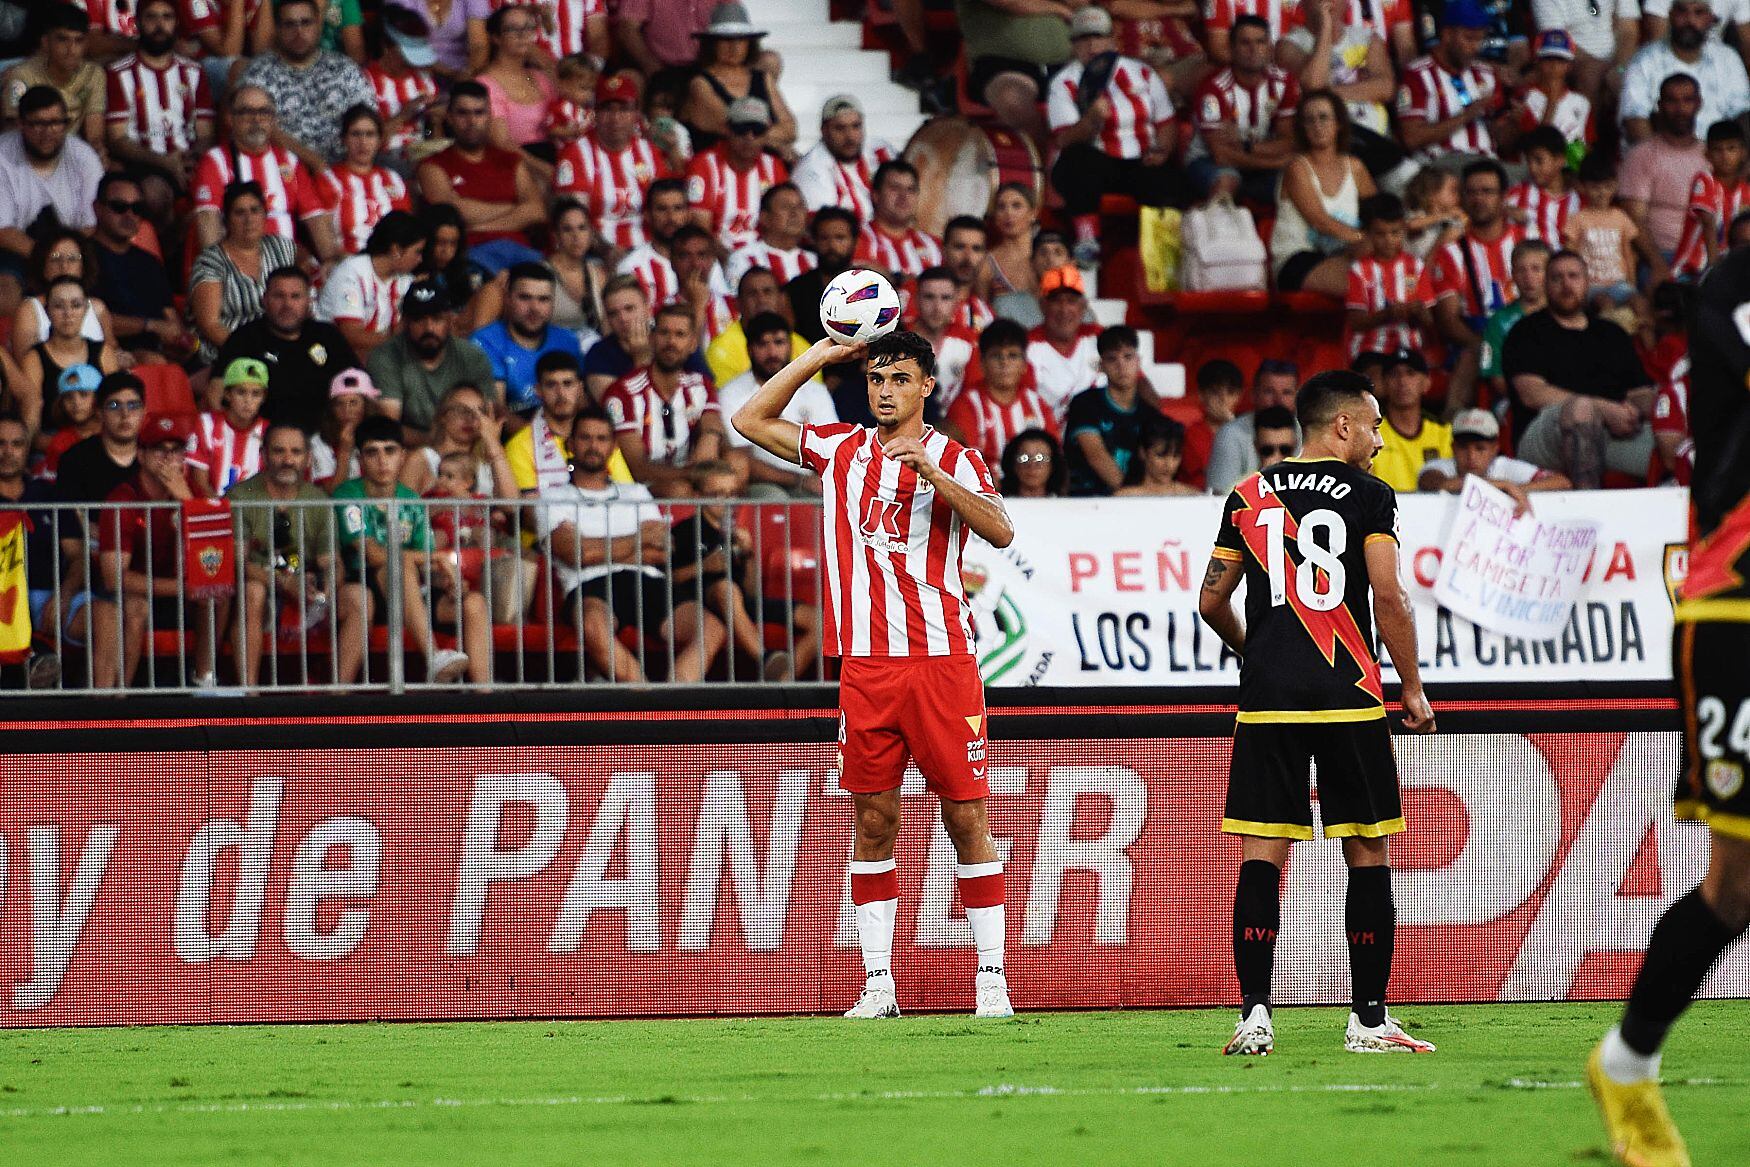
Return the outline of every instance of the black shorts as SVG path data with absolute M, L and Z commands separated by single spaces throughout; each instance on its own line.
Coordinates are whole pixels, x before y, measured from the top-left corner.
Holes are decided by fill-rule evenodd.
M 1282 292 L 1299 291 L 1312 271 L 1328 258 L 1325 254 L 1314 250 L 1304 250 L 1293 254 L 1285 261 L 1277 274 L 1276 281 L 1277 289 Z
M 1677 782 L 1674 812 L 1678 819 L 1704 821 L 1717 833 L 1750 840 L 1750 747 L 1740 727 L 1750 721 L 1750 671 L 1745 664 L 1750 647 L 1750 623 L 1688 622 L 1677 624 L 1674 637 L 1674 668 L 1685 726 L 1683 768 Z
M 582 610 L 578 597 L 599 599 L 605 602 L 619 627 L 635 627 L 647 635 L 657 635 L 673 614 L 667 579 L 628 570 L 617 570 L 587 581 L 566 597 L 564 611 L 569 617 Z M 684 596 L 675 598 L 685 603 Z
M 967 88 L 971 95 L 980 102 L 986 102 L 985 89 L 996 76 L 1005 73 L 1019 73 L 1033 80 L 1041 97 L 1045 95 L 1048 81 L 1053 70 L 1046 66 L 1019 59 L 992 55 L 979 57 L 971 62 L 967 78 Z
M 1221 828 L 1226 833 L 1300 840 L 1313 838 L 1310 764 L 1316 762 L 1320 805 L 1325 837 L 1382 837 L 1405 830 L 1395 762 L 1387 720 L 1381 717 L 1360 722 L 1272 723 L 1243 722 L 1236 725 L 1228 790 Z

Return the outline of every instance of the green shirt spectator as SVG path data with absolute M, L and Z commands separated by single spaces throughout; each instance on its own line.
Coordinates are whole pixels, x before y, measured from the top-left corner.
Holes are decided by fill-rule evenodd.
M 334 489 L 332 498 L 338 504 L 339 537 L 349 578 L 358 579 L 362 555 L 357 549 L 362 539 L 388 547 L 388 509 L 384 500 L 369 496 L 365 479 L 355 478 L 343 482 Z M 418 504 L 418 496 L 406 486 L 396 483 L 394 498 L 400 501 L 396 515 L 402 537 L 400 548 L 407 550 L 426 551 L 432 547 L 432 534 L 426 509 Z
M 1523 302 L 1515 301 L 1490 315 L 1485 324 L 1480 355 L 1479 376 L 1486 378 L 1499 378 L 1504 376 L 1502 356 L 1507 335 L 1527 313 Z

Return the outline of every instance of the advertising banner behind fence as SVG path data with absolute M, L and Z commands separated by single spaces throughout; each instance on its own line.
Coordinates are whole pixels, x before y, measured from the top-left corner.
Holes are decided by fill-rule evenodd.
M 828 744 L 563 747 L 17 755 L 0 790 L 0 1025 L 840 1011 L 862 980 L 846 888 L 849 800 L 837 788 Z M 1669 791 L 1678 743 L 1675 733 L 1567 733 L 1399 739 L 1411 833 L 1393 841 L 1400 930 L 1392 995 L 1398 1002 L 1619 997 L 1662 906 L 1695 882 L 1706 863 L 1706 830 L 1671 821 Z M 1009 981 L 1022 1008 L 1231 1004 L 1230 907 L 1238 844 L 1216 832 L 1229 746 L 1225 737 L 993 743 L 992 826 L 1008 864 Z M 915 776 L 905 792 L 895 964 L 905 1009 L 970 1009 L 974 951 L 955 893 L 954 855 Z M 1347 1001 L 1340 848 L 1327 843 L 1297 847 L 1288 874 L 1277 986 L 1282 1003 Z M 1739 946 L 1715 972 L 1708 993 L 1750 996 L 1750 947 Z
M 974 539 L 965 552 L 965 575 L 975 605 L 983 671 L 988 684 L 1003 686 L 1203 686 L 1237 681 L 1239 663 L 1197 616 L 1198 591 L 1221 514 L 1222 499 L 1011 500 L 1017 538 L 1000 552 Z M 1572 603 L 1542 636 L 1501 635 L 1441 606 L 1434 597 L 1450 534 L 1471 529 L 1453 522 L 1462 500 L 1449 494 L 1400 496 L 1401 563 L 1415 610 L 1423 676 L 1427 682 L 1480 682 L 1669 680 L 1672 590 L 1685 565 L 1687 493 L 1678 489 L 1538 494 L 1534 514 L 1551 539 L 1597 526 L 1596 545 L 1577 583 L 1557 587 Z M 1470 549 L 1465 568 L 1474 581 L 1508 570 L 1509 545 Z M 1520 621 L 1520 634 L 1541 625 Z

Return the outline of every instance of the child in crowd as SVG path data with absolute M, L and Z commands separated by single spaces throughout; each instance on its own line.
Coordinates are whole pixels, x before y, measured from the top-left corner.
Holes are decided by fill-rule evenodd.
M 1202 417 L 1185 428 L 1179 477 L 1199 490 L 1205 489 L 1208 463 L 1217 431 L 1234 419 L 1244 388 L 1243 373 L 1233 362 L 1219 358 L 1203 362 L 1196 372 L 1196 388 Z
M 268 371 L 264 362 L 250 357 L 233 360 L 223 373 L 220 410 L 203 412 L 188 451 L 187 466 L 192 473 L 204 476 L 212 494 L 218 496 L 261 470 L 263 444 L 268 422 L 261 415 L 266 396 Z
M 1525 225 L 1527 238 L 1540 239 L 1559 247 L 1568 218 L 1581 206 L 1578 193 L 1568 188 L 1568 143 L 1555 126 L 1540 125 L 1530 131 L 1521 143 L 1530 178 L 1509 188 L 1504 199 L 1509 220 Z
M 1146 410 L 1142 415 L 1136 457 L 1131 463 L 1122 485 L 1114 493 L 1118 496 L 1195 496 L 1203 494 L 1202 490 L 1179 480 L 1183 461 L 1185 429 L 1178 421 Z
M 1028 331 L 1012 320 L 997 319 L 979 334 L 977 366 L 968 369 L 965 385 L 946 412 L 945 428 L 965 445 L 980 452 L 989 464 L 996 464 L 1010 438 L 1028 428 L 1043 428 L 1055 435 L 1060 431 L 1053 411 L 1038 390 L 1035 375 L 1027 360 Z
M 310 477 L 317 486 L 330 492 L 340 483 L 360 476 L 360 466 L 354 434 L 362 421 L 377 412 L 377 402 L 381 395 L 365 370 L 349 369 L 337 374 L 330 385 L 328 405 L 316 434 L 311 437 Z
M 670 86 L 651 84 L 645 96 L 644 110 L 650 140 L 662 152 L 672 171 L 678 174 L 684 171 L 694 152 L 689 130 L 678 120 L 683 93 Z
M 1715 122 L 1706 133 L 1706 154 L 1710 170 L 1696 174 L 1691 187 L 1688 212 L 1671 268 L 1673 278 L 1695 280 L 1719 258 L 1725 248 L 1725 229 L 1741 211 L 1750 210 L 1750 183 L 1745 182 L 1746 142 L 1743 126 L 1736 120 Z
M 479 464 L 471 453 L 452 452 L 440 458 L 434 487 L 422 497 L 433 500 L 446 500 L 467 505 L 433 507 L 430 512 L 435 544 L 441 550 L 485 548 L 490 508 L 484 505 L 484 496 L 477 492 Z
M 1601 154 L 1592 154 L 1583 161 L 1578 175 L 1583 206 L 1570 217 L 1563 236 L 1564 246 L 1580 254 L 1586 263 L 1594 304 L 1627 305 L 1637 295 L 1633 280 L 1635 265 L 1633 242 L 1638 235 L 1638 228 L 1625 211 L 1614 204 L 1618 181 L 1612 163 Z
M 93 365 L 81 363 L 62 369 L 57 384 L 58 392 L 51 407 L 49 421 L 50 433 L 43 447 L 42 463 L 35 476 L 48 480 L 55 478 L 61 456 L 74 444 L 99 432 L 101 420 L 96 409 L 95 392 L 104 375 Z
M 430 69 L 435 60 L 429 41 L 429 25 L 424 17 L 407 6 L 392 3 L 382 6 L 383 39 L 380 54 L 365 64 L 365 73 L 373 91 L 376 107 L 384 125 L 383 153 L 406 159 L 415 143 L 427 137 L 427 119 L 438 99 L 438 85 Z
M 1404 192 L 1406 248 L 1419 259 L 1426 260 L 1435 251 L 1462 236 L 1466 220 L 1460 204 L 1460 182 L 1456 173 L 1429 166 L 1422 169 L 1413 177 Z
M 1351 263 L 1345 303 L 1351 360 L 1362 351 L 1394 351 L 1408 348 L 1420 352 L 1424 346 L 1423 328 L 1431 326 L 1432 294 L 1422 260 L 1404 250 L 1406 213 L 1402 200 L 1392 194 L 1377 194 L 1363 200 L 1360 206 L 1361 225 L 1366 241 L 1366 251 Z
M 573 54 L 559 60 L 556 67 L 556 93 L 548 107 L 543 127 L 547 137 L 556 151 L 589 133 L 594 125 L 594 89 L 599 76 L 598 61 L 587 54 Z
M 1523 111 L 1521 126 L 1528 134 L 1541 127 L 1552 128 L 1562 135 L 1565 165 L 1577 166 L 1595 140 L 1595 127 L 1591 102 L 1586 96 L 1569 88 L 1569 80 L 1575 58 L 1573 40 L 1564 29 L 1552 28 L 1539 32 L 1534 45 L 1535 62 L 1531 82 L 1519 95 Z M 1529 146 L 1522 142 L 1522 149 L 1529 150 Z

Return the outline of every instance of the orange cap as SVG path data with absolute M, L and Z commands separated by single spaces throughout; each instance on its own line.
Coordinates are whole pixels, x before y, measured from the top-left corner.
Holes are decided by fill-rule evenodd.
M 1038 295 L 1042 298 L 1060 291 L 1072 291 L 1085 296 L 1086 290 L 1084 281 L 1079 269 L 1072 264 L 1067 264 L 1047 271 L 1041 276 Z

